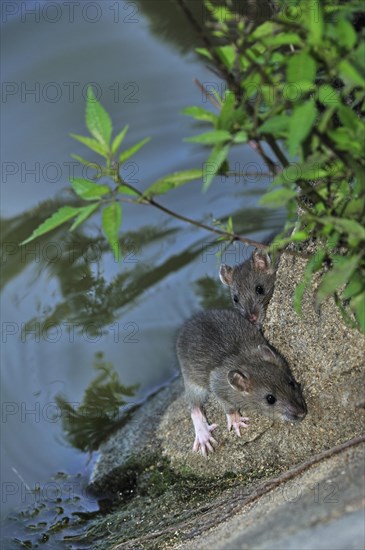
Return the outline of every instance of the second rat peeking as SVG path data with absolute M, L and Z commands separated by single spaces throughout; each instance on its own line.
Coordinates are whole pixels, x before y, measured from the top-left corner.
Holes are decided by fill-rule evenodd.
M 233 267 L 223 264 L 220 267 L 219 274 L 221 282 L 230 287 L 233 304 L 248 321 L 260 329 L 264 320 L 268 304 L 273 294 L 276 275 L 277 262 L 272 262 L 269 255 L 263 250 L 256 249 L 249 259 Z

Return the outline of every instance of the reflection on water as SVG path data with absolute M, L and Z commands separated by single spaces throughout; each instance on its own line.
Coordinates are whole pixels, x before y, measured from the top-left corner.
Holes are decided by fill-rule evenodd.
M 66 396 L 57 395 L 56 400 L 62 419 L 62 426 L 70 445 L 85 452 L 96 450 L 102 441 L 114 429 L 122 425 L 128 417 L 128 413 L 134 408 L 129 402 L 128 407 L 121 408 L 127 404 L 126 397 L 133 397 L 138 386 L 124 386 L 121 382 L 111 363 L 103 360 L 103 353 L 96 353 L 94 369 L 100 371 L 98 375 L 85 390 L 83 400 L 79 407 L 75 408 L 69 401 Z

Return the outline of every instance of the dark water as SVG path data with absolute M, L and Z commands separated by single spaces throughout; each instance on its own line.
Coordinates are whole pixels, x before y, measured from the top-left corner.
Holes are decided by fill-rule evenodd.
M 209 108 L 193 81 L 194 76 L 224 90 L 223 84 L 192 51 L 199 42 L 173 2 L 149 0 L 145 2 L 76 2 L 73 14 L 63 2 L 26 2 L 4 2 L 2 6 L 2 79 L 2 199 L 1 206 L 3 247 L 1 392 L 2 406 L 2 509 L 4 517 L 61 488 L 61 498 L 65 497 L 67 483 L 52 479 L 59 471 L 75 480 L 79 497 L 91 467 L 87 454 L 72 447 L 65 437 L 56 396 L 61 394 L 76 407 L 82 400 L 84 391 L 96 375 L 93 365 L 98 351 L 113 366 L 123 384 L 139 384 L 138 392 L 129 401 L 139 400 L 175 374 L 177 368 L 174 349 L 175 329 L 193 312 L 212 303 L 221 303 L 222 290 L 218 281 L 219 250 L 224 251 L 223 245 L 214 243 L 214 236 L 143 205 L 125 205 L 122 232 L 124 255 L 122 266 L 115 263 L 100 234 L 100 220 L 95 216 L 86 227 L 72 236 L 63 229 L 21 250 L 17 246 L 61 201 L 71 199 L 67 187 L 68 175 L 83 176 L 81 166 L 69 156 L 71 152 L 95 160 L 95 156 L 69 137 L 70 132 L 86 134 L 84 116 L 86 84 L 93 82 L 118 131 L 127 123 L 131 126 L 125 141 L 125 148 L 149 135 L 152 139 L 122 172 L 122 176 L 142 190 L 161 176 L 174 171 L 199 167 L 207 158 L 208 150 L 182 141 L 184 137 L 204 131 L 179 112 L 190 104 Z M 264 210 L 257 203 L 268 182 L 261 162 L 247 146 L 231 152 L 230 163 L 234 170 L 259 173 L 248 178 L 217 178 L 208 193 L 202 195 L 200 182 L 193 182 L 161 198 L 162 204 L 191 218 L 211 223 L 213 218 L 225 221 L 232 214 L 236 232 L 260 240 L 283 223 L 284 213 Z M 240 261 L 249 253 L 241 246 L 230 246 L 222 258 L 228 263 Z M 6 531 L 7 537 L 18 531 L 17 524 Z M 91 499 L 85 505 L 87 509 L 97 509 Z M 3 547 L 14 548 L 7 538 Z

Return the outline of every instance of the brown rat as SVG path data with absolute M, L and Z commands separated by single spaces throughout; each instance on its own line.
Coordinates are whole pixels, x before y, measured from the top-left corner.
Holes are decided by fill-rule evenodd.
M 233 427 L 239 437 L 241 427 L 247 427 L 248 418 L 240 416 L 240 409 L 258 409 L 264 414 L 292 421 L 302 420 L 308 412 L 300 385 L 296 382 L 286 361 L 265 339 L 261 332 L 235 309 L 209 310 L 198 314 L 184 324 L 177 339 L 177 353 L 184 380 L 187 400 L 191 409 L 191 415 L 195 430 L 194 452 L 200 450 L 205 457 L 217 444 L 211 433 L 218 424 L 209 425 L 204 412 L 204 405 L 209 393 L 213 393 L 222 405 L 226 414 L 229 430 Z
M 242 315 L 257 327 L 260 328 L 265 317 L 266 310 L 273 293 L 276 275 L 276 271 L 277 265 L 272 262 L 269 255 L 264 251 L 259 249 L 255 249 L 251 257 L 244 262 L 233 267 L 223 264 L 220 267 L 219 275 L 222 283 L 230 287 L 233 304 L 241 313 Z

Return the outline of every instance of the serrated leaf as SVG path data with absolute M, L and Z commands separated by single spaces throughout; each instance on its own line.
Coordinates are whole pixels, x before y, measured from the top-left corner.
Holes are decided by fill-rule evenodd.
M 87 146 L 90 149 L 94 151 L 99 154 L 105 158 L 108 158 L 108 150 L 101 144 L 96 140 L 92 138 L 87 137 L 71 133 L 70 136 Z
M 219 171 L 226 159 L 230 148 L 230 143 L 225 145 L 219 145 L 215 146 L 210 155 L 208 159 L 204 164 L 203 173 L 203 191 L 207 191 L 211 184 L 215 176 Z
M 214 113 L 199 107 L 195 106 L 190 106 L 192 107 L 187 107 L 182 110 L 181 112 L 186 115 L 190 116 L 197 120 L 203 121 L 207 121 L 212 122 L 214 125 L 218 119 L 217 115 Z
M 334 264 L 332 268 L 324 275 L 318 289 L 316 300 L 317 304 L 322 303 L 325 298 L 332 294 L 342 285 L 348 281 L 360 262 L 361 257 L 359 254 L 348 259 L 343 257 L 337 256 L 333 257 Z
M 297 191 L 290 189 L 283 188 L 267 192 L 264 196 L 260 199 L 259 204 L 273 208 L 283 207 L 288 201 L 297 196 Z
M 140 150 L 145 144 L 149 142 L 151 138 L 150 139 L 149 137 L 142 140 L 130 148 L 122 152 L 119 157 L 119 163 L 122 164 Z
M 86 125 L 90 132 L 99 143 L 108 151 L 112 132 L 112 123 L 109 115 L 96 98 L 93 89 L 90 85 L 87 90 L 86 111 Z
M 126 134 L 129 128 L 129 125 L 126 125 L 116 137 L 114 138 L 111 149 L 113 155 L 117 152 L 120 146 L 123 141 Z
M 162 178 L 153 183 L 144 193 L 144 196 L 151 196 L 161 194 L 163 194 L 169 190 L 176 188 L 188 182 L 202 178 L 202 169 L 193 169 L 184 171 L 173 173 Z
M 230 132 L 223 130 L 216 130 L 188 138 L 187 137 L 184 141 L 195 143 L 200 143 L 204 145 L 214 145 L 223 143 L 228 141 L 232 139 Z
M 43 222 L 40 226 L 33 231 L 32 235 L 21 243 L 21 245 L 27 244 L 27 243 L 44 234 L 49 232 L 63 224 L 67 221 L 75 217 L 81 211 L 82 207 L 63 206 L 50 217 Z
M 113 252 L 115 258 L 118 263 L 121 259 L 121 252 L 119 240 L 119 229 L 121 224 L 122 218 L 122 209 L 120 203 L 114 202 L 104 208 L 102 214 L 102 226 L 104 233 L 107 238 Z
M 111 192 L 111 189 L 106 185 L 100 185 L 86 179 L 80 178 L 70 178 L 70 182 L 73 189 L 78 196 L 85 200 L 93 200 L 101 197 Z
M 306 81 L 313 82 L 316 75 L 316 63 L 314 59 L 306 52 L 303 51 L 291 57 L 288 62 L 287 69 L 287 82 L 297 82 Z
M 310 100 L 296 107 L 290 119 L 288 139 L 287 138 L 289 152 L 291 156 L 295 156 L 297 154 L 299 146 L 309 134 L 316 120 L 317 114 L 317 110 L 313 101 Z
M 99 202 L 80 208 L 80 212 L 72 225 L 69 231 L 73 231 L 75 229 L 82 223 L 100 206 Z
M 135 191 L 126 185 L 122 185 L 117 188 L 118 192 L 128 195 L 135 196 L 139 196 L 139 194 Z

